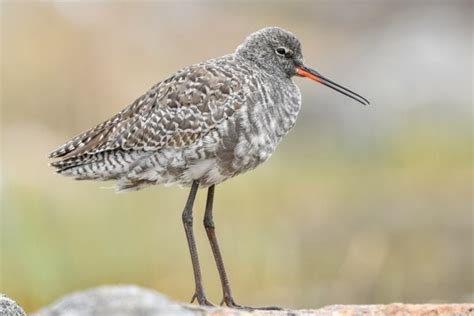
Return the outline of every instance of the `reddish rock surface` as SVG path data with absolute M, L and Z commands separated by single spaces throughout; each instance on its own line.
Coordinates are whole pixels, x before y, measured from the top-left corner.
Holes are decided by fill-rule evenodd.
M 223 308 L 212 309 L 195 306 L 187 307 L 197 312 L 197 315 L 224 316 L 267 316 L 271 315 L 280 316 L 340 316 L 376 316 L 380 315 L 395 316 L 403 316 L 407 315 L 420 316 L 439 316 L 444 315 L 449 316 L 474 315 L 474 304 L 408 304 L 394 303 L 386 305 L 332 305 L 317 309 L 297 310 L 267 311 L 240 311 Z
M 425 316 L 450 315 L 474 315 L 474 304 L 410 304 L 392 303 L 394 304 L 382 305 L 335 305 L 329 306 L 319 309 L 313 310 L 314 315 L 336 315 L 340 316 L 357 315 L 387 315 L 400 316 L 404 315 Z

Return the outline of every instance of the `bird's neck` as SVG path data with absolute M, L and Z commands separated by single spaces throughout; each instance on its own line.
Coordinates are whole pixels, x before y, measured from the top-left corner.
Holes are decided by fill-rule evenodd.
M 282 71 L 271 62 L 266 62 L 262 61 L 263 58 L 256 55 L 246 50 L 239 50 L 239 47 L 234 54 L 234 58 L 239 59 L 240 61 L 251 65 L 252 68 L 266 73 L 276 80 L 288 80 L 287 74 Z

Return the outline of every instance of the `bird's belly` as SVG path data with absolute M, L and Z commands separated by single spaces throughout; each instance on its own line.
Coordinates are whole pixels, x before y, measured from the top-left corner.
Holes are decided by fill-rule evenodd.
M 271 156 L 275 149 L 277 144 L 267 135 L 261 134 L 256 134 L 252 135 L 246 135 L 241 137 L 239 142 L 235 148 L 233 165 L 235 172 L 240 173 L 253 169 L 260 164 L 264 162 Z
M 119 187 L 126 187 L 131 185 L 138 185 L 161 184 L 168 185 L 177 184 L 185 186 L 190 186 L 195 181 L 199 181 L 201 186 L 205 187 L 210 185 L 219 183 L 227 179 L 230 176 L 221 172 L 216 157 L 210 153 L 201 151 L 195 146 L 185 148 L 167 148 L 150 154 L 135 162 L 125 176 L 119 183 Z
M 189 165 L 189 166 L 183 174 L 180 183 L 186 185 L 190 185 L 194 180 L 198 181 L 202 187 L 208 187 L 208 186 L 220 183 L 226 180 L 232 176 L 224 173 L 219 166 L 216 158 L 208 158 L 208 159 L 196 161 Z
M 158 184 L 172 184 L 176 183 L 182 185 L 187 186 L 191 185 L 193 181 L 198 181 L 201 187 L 206 187 L 217 184 L 237 175 L 253 169 L 268 159 L 273 152 L 276 146 L 264 135 L 240 135 L 234 143 L 230 142 L 228 137 L 218 138 L 220 137 L 212 134 L 207 137 L 218 141 L 208 141 L 171 154 L 161 152 L 157 161 L 149 172 L 141 175 Z
M 189 187 L 194 181 L 198 181 L 201 187 L 206 187 L 217 184 L 237 175 L 253 169 L 270 157 L 275 147 L 262 135 L 246 136 L 242 135 L 233 148 L 224 148 L 222 142 L 214 143 L 214 150 L 198 150 L 206 147 L 202 145 L 190 147 L 184 150 L 168 148 L 146 156 L 136 163 L 118 183 L 119 188 L 125 188 L 132 187 L 136 189 L 152 184 L 161 184 L 168 185 L 177 184 Z
M 220 183 L 237 175 L 253 169 L 268 159 L 274 151 L 275 147 L 269 139 L 263 135 L 240 135 L 235 142 L 230 142 L 228 137 L 225 137 L 212 146 L 214 150 L 210 150 L 204 155 L 207 159 L 192 160 L 180 178 L 182 184 L 189 185 L 192 181 L 197 180 L 204 187 Z
M 272 155 L 280 141 L 293 125 L 297 112 L 288 125 L 284 126 L 276 121 L 260 117 L 254 117 L 265 124 L 253 124 L 247 116 L 238 116 L 234 119 L 227 120 L 217 128 L 192 145 L 184 148 L 165 148 L 153 153 L 137 162 L 125 177 L 126 181 L 138 182 L 146 184 L 178 184 L 189 187 L 193 181 L 198 181 L 202 188 L 220 183 L 230 178 L 253 169 L 267 160 Z

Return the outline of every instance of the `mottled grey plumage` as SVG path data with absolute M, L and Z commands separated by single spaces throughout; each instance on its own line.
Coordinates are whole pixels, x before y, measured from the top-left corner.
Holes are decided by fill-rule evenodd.
M 203 305 L 213 305 L 207 300 L 204 290 L 193 229 L 193 205 L 199 187 L 208 187 L 205 212 L 203 222 L 217 266 L 223 291 L 223 303 L 232 308 L 249 308 L 235 303 L 218 244 L 212 215 L 215 185 L 227 179 L 252 169 L 269 158 L 282 138 L 294 126 L 301 104 L 300 92 L 291 79 L 295 75 L 306 77 L 329 87 L 363 104 L 369 104 L 366 99 L 326 78 L 314 70 L 304 65 L 299 41 L 291 33 L 279 28 L 273 27 L 263 29 L 251 35 L 237 49 L 235 53 L 184 68 L 165 80 L 157 84 L 128 107 L 110 119 L 74 138 L 49 155 L 53 158 L 62 158 L 52 164 L 61 174 L 81 179 L 117 180 L 117 190 L 138 189 L 151 184 L 169 184 L 176 183 L 192 187 L 182 214 L 183 222 L 194 271 L 195 287 L 193 298 Z
M 263 29 L 249 36 L 246 40 L 234 53 L 184 68 L 165 80 L 157 84 L 134 102 L 112 118 L 77 136 L 51 153 L 50 158 L 62 158 L 52 164 L 60 174 L 80 179 L 117 180 L 117 190 L 136 189 L 152 184 L 169 184 L 176 183 L 187 186 L 197 179 L 202 188 L 219 183 L 231 177 L 252 169 L 269 158 L 282 138 L 295 123 L 301 104 L 300 92 L 290 78 L 295 75 L 295 63 L 302 62 L 300 43 L 292 34 L 280 28 L 273 27 Z

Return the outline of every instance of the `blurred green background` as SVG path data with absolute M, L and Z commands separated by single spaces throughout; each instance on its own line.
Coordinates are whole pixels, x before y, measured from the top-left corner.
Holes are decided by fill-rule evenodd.
M 188 301 L 193 293 L 192 269 L 180 216 L 188 189 L 156 187 L 133 193 L 115 194 L 111 183 L 77 182 L 56 175 L 48 165 L 47 153 L 65 141 L 119 111 L 154 84 L 183 66 L 231 52 L 248 34 L 266 26 L 277 25 L 293 31 L 302 42 L 305 61 L 325 75 L 367 97 L 373 105 L 365 107 L 325 87 L 295 78 L 303 93 L 303 107 L 298 122 L 269 162 L 252 172 L 216 187 L 215 219 L 225 262 L 237 302 L 244 304 L 313 307 L 337 303 L 454 302 L 473 301 L 472 98 L 472 1 L 398 1 L 190 2 L 26 2 L 1 1 L 1 251 L 0 290 L 18 301 L 28 311 L 33 311 L 67 293 L 103 284 L 131 283 L 151 287 L 181 301 Z M 217 303 L 222 299 L 217 273 L 201 222 L 206 192 L 201 191 L 195 207 L 195 227 L 206 289 L 211 300 Z

